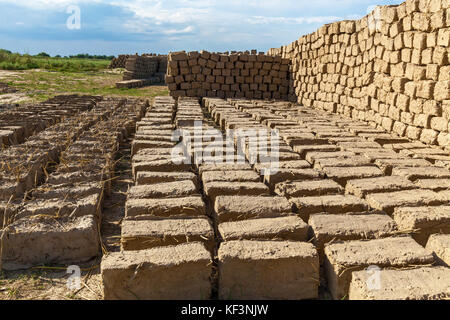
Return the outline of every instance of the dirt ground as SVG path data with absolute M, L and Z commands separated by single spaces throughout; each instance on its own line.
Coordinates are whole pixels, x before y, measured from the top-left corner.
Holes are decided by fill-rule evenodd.
M 3 271 L 0 275 L 0 300 L 97 300 L 102 299 L 101 277 L 99 268 L 100 260 L 96 260 L 89 264 L 79 265 L 82 271 L 81 286 L 80 290 L 72 290 L 68 288 L 68 281 L 71 274 L 67 273 L 66 267 L 37 267 L 32 269 L 21 271 Z

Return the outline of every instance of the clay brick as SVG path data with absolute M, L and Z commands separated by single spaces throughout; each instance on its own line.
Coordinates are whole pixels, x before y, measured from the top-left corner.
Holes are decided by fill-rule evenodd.
M 136 176 L 136 184 L 138 185 L 151 184 L 171 182 L 180 181 L 190 180 L 197 186 L 197 178 L 194 173 L 186 172 L 153 172 L 139 171 Z
M 251 219 L 232 222 L 227 222 L 219 224 L 218 229 L 221 237 L 224 241 L 241 240 L 278 240 L 301 241 L 307 241 L 308 226 L 302 219 L 294 215 L 290 216 L 275 218 Z
M 400 158 L 390 159 L 379 159 L 375 160 L 375 164 L 382 170 L 385 175 L 391 175 L 392 173 L 393 168 L 400 167 L 425 167 L 430 166 L 429 162 L 423 159 L 419 159 L 403 158 L 403 159 L 399 157 Z
M 202 242 L 208 250 L 212 252 L 215 245 L 214 238 L 214 231 L 211 222 L 205 216 L 200 218 L 185 218 L 181 219 L 171 218 L 157 219 L 159 218 L 132 220 L 125 219 L 121 225 L 122 229 L 121 236 L 121 250 L 143 250 L 158 247 L 175 245 L 183 243 L 196 242 Z
M 326 179 L 325 180 L 303 181 L 292 181 L 280 183 L 275 186 L 275 193 L 281 196 L 290 197 L 295 197 L 316 196 L 337 194 L 341 194 L 345 191 L 341 186 L 332 180 Z
M 404 207 L 395 209 L 393 216 L 400 230 L 408 231 L 412 233 L 412 237 L 419 243 L 424 246 L 425 246 L 429 236 L 434 233 L 443 233 L 447 234 L 450 233 L 450 206 L 442 206 L 430 207 L 420 206 L 418 207 Z
M 427 189 L 435 191 L 440 191 L 450 189 L 450 179 L 419 179 L 415 181 L 416 185 L 423 189 Z
M 400 207 L 411 207 L 428 206 L 426 205 L 432 206 L 439 205 L 445 203 L 445 200 L 437 193 L 430 190 L 422 190 L 419 192 L 416 190 L 405 190 L 396 192 L 384 193 L 370 194 L 365 197 L 370 206 L 378 210 L 382 210 L 390 214 L 393 213 L 394 209 Z
M 67 217 L 46 217 L 38 216 L 21 219 L 9 224 L 2 237 L 2 268 L 6 270 L 11 270 L 24 269 L 43 264 L 65 264 L 85 262 L 95 257 L 100 255 L 100 248 L 99 233 L 97 227 L 97 222 L 94 216 L 89 215 L 75 218 Z
M 214 181 L 212 182 L 208 182 L 204 184 L 205 193 L 213 202 L 218 196 L 225 195 L 240 195 L 245 196 L 254 195 L 252 196 L 269 195 L 269 189 L 266 185 L 261 182 L 232 182 Z
M 368 194 L 379 193 L 396 191 L 416 189 L 418 187 L 407 179 L 403 177 L 391 176 L 393 177 L 382 177 L 365 179 L 351 180 L 347 182 L 346 189 L 346 193 L 355 195 L 364 199 Z
M 450 266 L 450 234 L 434 234 L 429 237 L 426 247 L 429 252 L 433 252 L 439 264 L 448 267 Z
M 420 179 L 435 179 L 450 178 L 450 171 L 446 169 L 438 167 L 430 166 L 425 167 L 413 167 L 403 168 L 399 167 L 392 170 L 392 176 L 401 176 L 413 181 Z
M 220 274 L 219 283 L 219 299 L 295 299 L 312 299 L 318 297 L 319 261 L 317 252 L 312 244 L 299 242 L 267 241 L 230 241 L 221 244 L 218 254 Z
M 133 300 L 137 299 L 148 300 L 165 300 L 210 299 L 211 283 L 210 278 L 212 271 L 212 262 L 211 255 L 201 243 L 188 243 L 175 246 L 160 247 L 146 250 L 114 252 L 103 257 L 101 265 L 104 299 L 109 300 Z
M 418 267 L 418 268 L 402 270 L 381 270 L 379 275 L 382 280 L 382 284 L 379 290 L 370 289 L 367 285 L 370 281 L 369 277 L 373 274 L 366 271 L 358 271 L 352 273 L 352 279 L 349 290 L 349 300 L 439 300 L 448 298 L 450 295 L 448 291 L 450 284 L 450 269 L 443 267 Z
M 311 227 L 310 234 L 313 240 L 313 244 L 317 247 L 322 261 L 323 257 L 323 251 L 325 244 L 336 240 L 341 241 L 368 239 L 375 239 L 382 238 L 394 235 L 397 230 L 397 226 L 394 220 L 385 214 L 370 214 L 339 214 L 335 215 L 325 214 L 312 214 L 309 219 L 308 223 Z
M 314 169 L 268 169 L 270 170 L 265 170 L 264 175 L 264 180 L 268 185 L 273 186 L 278 183 L 286 181 L 312 180 L 316 180 L 322 178 L 322 174 L 318 171 Z
M 354 272 L 362 270 L 374 264 L 380 268 L 392 267 L 399 268 L 433 263 L 434 259 L 423 247 L 418 244 L 410 237 L 389 237 L 391 238 L 376 239 L 367 241 L 363 240 L 349 241 L 337 243 L 333 243 L 325 246 L 325 267 L 329 290 L 334 299 L 340 299 L 348 295 L 352 274 Z
M 272 218 L 292 215 L 292 204 L 289 203 L 285 197 L 279 197 L 243 196 L 226 196 L 222 195 L 217 197 L 214 207 L 214 210 L 218 220 L 220 223 L 233 221 L 237 221 L 256 218 Z
M 170 198 L 164 199 L 128 199 L 126 203 L 126 217 L 145 216 L 145 215 L 166 217 L 179 216 L 206 216 L 206 210 L 205 205 L 200 195 L 197 196 L 183 197 L 175 199 Z
M 380 169 L 374 166 L 360 166 L 358 167 L 325 167 L 323 170 L 327 177 L 335 181 L 341 185 L 345 186 L 349 180 L 366 178 L 383 176 L 383 174 Z
M 339 214 L 353 212 L 363 212 L 368 211 L 369 207 L 365 201 L 352 195 L 327 195 L 325 196 L 307 197 L 291 198 L 290 201 L 295 205 L 295 212 L 299 214 L 304 221 L 308 221 L 310 215 L 316 213 L 320 213 Z
M 243 170 L 239 171 L 210 171 L 202 173 L 202 179 L 203 183 L 211 182 L 216 181 L 239 182 L 260 182 L 261 178 L 256 172 L 248 170 Z
M 192 181 L 186 180 L 188 181 L 178 181 L 174 182 L 162 183 L 150 185 L 144 185 L 134 186 L 129 189 L 128 196 L 129 199 L 146 199 L 169 198 L 174 198 L 190 196 L 198 194 L 197 188 Z

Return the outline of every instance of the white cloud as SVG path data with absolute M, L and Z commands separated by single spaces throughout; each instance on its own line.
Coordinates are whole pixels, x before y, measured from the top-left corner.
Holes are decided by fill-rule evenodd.
M 186 28 L 179 30 L 175 29 L 163 30 L 162 32 L 167 35 L 171 35 L 182 34 L 190 33 L 195 30 L 194 29 L 192 26 L 187 26 Z
M 327 23 L 335 21 L 342 20 L 342 17 L 330 16 L 323 16 L 301 17 L 296 18 L 276 17 L 255 16 L 246 20 L 251 24 L 268 24 L 272 23 L 295 24 L 302 24 L 307 23 L 305 24 L 320 23 Z

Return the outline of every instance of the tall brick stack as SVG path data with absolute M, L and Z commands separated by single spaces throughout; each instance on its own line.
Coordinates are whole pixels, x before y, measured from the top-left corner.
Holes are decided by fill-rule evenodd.
M 290 92 L 301 104 L 347 115 L 357 119 L 368 121 L 391 132 L 427 143 L 450 147 L 449 121 L 450 117 L 450 49 L 449 45 L 450 33 L 450 0 L 408 0 L 397 6 L 388 6 L 378 7 L 368 15 L 359 20 L 338 22 L 325 25 L 313 33 L 309 34 L 286 46 L 269 50 L 268 54 L 281 56 L 292 61 L 291 69 L 293 80 Z
M 127 59 L 128 59 L 129 55 L 119 55 L 118 57 L 113 59 L 108 67 L 110 69 L 121 68 L 125 68 L 125 64 Z
M 288 99 L 290 59 L 283 59 L 279 56 L 273 56 L 262 54 L 257 54 L 254 49 L 252 52 L 212 53 L 206 51 L 196 52 L 177 52 L 169 54 L 166 80 L 172 97 L 186 96 L 193 97 L 211 97 L 228 98 L 235 97 L 274 99 Z
M 119 88 L 130 88 L 141 87 L 147 85 L 165 83 L 165 76 L 167 68 L 167 55 L 145 54 L 140 56 L 136 54 L 127 58 L 125 64 L 126 71 L 124 72 L 123 81 L 117 82 L 116 85 Z

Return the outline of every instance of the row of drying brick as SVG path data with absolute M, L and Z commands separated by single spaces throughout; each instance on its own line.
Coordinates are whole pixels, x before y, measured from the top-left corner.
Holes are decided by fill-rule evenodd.
M 204 51 L 200 52 L 176 52 L 169 55 L 168 73 L 166 79 L 171 95 L 175 97 L 185 96 L 194 97 L 201 97 L 205 96 L 214 97 L 283 98 L 287 98 L 289 83 L 288 73 L 289 69 L 289 60 L 271 56 L 243 53 L 229 54 L 220 54 Z
M 99 121 L 110 115 L 111 111 L 110 101 L 104 101 L 97 104 L 92 110 L 82 113 L 78 116 L 67 118 L 62 122 L 45 130 L 38 134 L 31 137 L 23 144 L 11 146 L 11 147 L 1 151 L 0 170 L 1 175 L 0 196 L 0 201 L 12 201 L 21 197 L 28 191 L 34 188 L 45 177 L 48 167 L 59 162 L 61 152 L 79 136 Z
M 297 145 L 296 137 L 288 136 L 280 128 L 280 133 L 301 156 L 327 177 L 340 184 L 341 193 L 352 194 L 366 199 L 373 208 L 392 213 L 394 208 L 445 204 L 449 202 L 448 195 L 450 173 L 447 169 L 433 165 L 424 159 L 407 157 L 415 150 L 425 150 L 431 149 L 416 143 L 407 143 L 397 137 L 391 136 L 364 125 L 345 121 L 338 116 L 327 116 L 335 119 L 335 123 L 329 121 L 324 115 L 314 111 L 309 118 L 306 113 L 291 116 L 292 120 L 297 119 L 308 127 L 308 134 L 314 133 L 319 139 L 308 141 L 319 144 L 305 145 Z M 328 188 L 313 190 L 319 186 L 314 182 L 309 183 L 290 183 L 277 185 L 276 191 L 288 196 L 312 195 L 316 192 L 326 194 Z M 440 227 L 436 229 L 430 225 L 416 235 L 416 239 L 421 239 L 420 243 L 425 243 L 428 235 L 441 229 L 448 230 L 448 217 L 436 217 L 434 224 Z M 331 144 L 335 143 L 340 149 L 336 149 L 330 144 L 320 144 L 322 138 L 327 138 Z M 410 152 L 398 153 L 386 148 L 397 148 L 396 147 Z M 402 221 L 405 228 L 405 213 L 401 213 L 397 222 Z M 431 216 L 433 211 L 444 212 L 445 207 L 441 209 L 427 209 Z M 417 225 L 409 225 L 407 229 L 417 229 Z M 334 193 L 336 189 L 332 184 L 328 187 Z M 276 122 L 266 119 L 271 126 Z M 411 215 L 418 210 L 410 208 Z M 303 134 L 302 144 L 306 143 Z M 287 112 L 278 110 L 278 114 Z M 314 188 L 310 192 L 307 188 Z M 380 144 L 386 147 L 382 149 Z M 382 175 L 393 175 L 388 177 Z M 421 189 L 420 193 L 416 192 Z
M 275 298 L 312 298 L 317 296 L 317 281 L 313 279 L 315 274 L 314 265 L 318 268 L 317 257 L 312 245 L 300 243 L 265 241 L 242 241 L 247 239 L 256 240 L 272 240 L 281 234 L 303 241 L 306 237 L 305 223 L 292 214 L 291 207 L 285 198 L 284 205 L 274 205 L 268 189 L 262 182 L 258 181 L 258 176 L 248 164 L 229 165 L 196 163 L 196 171 L 199 175 L 178 172 L 187 166 L 172 164 L 164 169 L 171 172 L 160 172 L 161 166 L 154 160 L 153 167 L 148 161 L 146 172 L 141 172 L 134 166 L 138 185 L 146 178 L 147 185 L 130 190 L 127 206 L 127 216 L 150 215 L 154 217 L 140 218 L 122 225 L 122 242 L 141 243 L 140 249 L 186 242 L 199 241 L 203 242 L 209 253 L 196 244 L 167 247 L 140 252 L 143 259 L 138 261 L 159 261 L 170 252 L 174 254 L 164 265 L 176 264 L 178 268 L 165 270 L 170 274 L 177 271 L 181 272 L 169 283 L 164 276 L 165 287 L 158 290 L 156 281 L 152 283 L 139 277 L 140 285 L 127 279 L 127 284 L 137 297 L 170 298 L 209 298 L 204 294 L 211 289 L 210 275 L 214 276 L 211 267 L 211 255 L 215 248 L 213 228 L 205 214 L 210 214 L 219 237 L 225 241 L 220 247 L 217 254 L 219 274 L 218 287 L 220 298 L 270 297 Z M 193 130 L 193 120 L 203 115 L 198 101 L 180 99 L 176 118 L 176 122 L 185 130 Z M 131 297 L 123 294 L 123 286 L 117 283 L 115 287 L 113 277 L 126 276 L 123 270 L 118 270 L 114 276 L 110 272 L 117 257 L 110 256 L 103 263 L 103 271 L 106 298 Z M 287 266 L 279 272 L 290 271 L 289 279 L 277 284 L 281 278 L 277 276 L 269 278 L 269 268 L 277 258 L 291 256 Z M 247 212 L 248 216 L 278 217 L 274 219 L 247 220 L 242 214 L 244 207 L 249 204 L 254 207 Z M 305 275 L 296 280 L 300 273 L 292 268 L 296 261 L 306 265 Z M 283 293 L 283 288 L 291 281 L 295 281 L 296 285 L 305 288 L 296 293 L 293 289 Z M 206 206 L 198 195 L 198 181 L 203 186 L 207 201 Z M 242 184 L 224 178 L 225 172 L 235 177 L 245 177 Z M 293 223 L 295 229 L 291 237 L 284 223 Z M 275 250 L 278 256 L 272 257 L 264 253 L 268 250 Z M 137 255 L 137 251 L 119 255 L 126 258 Z M 159 272 L 158 268 L 148 268 L 142 273 Z M 137 150 L 135 157 L 143 154 L 145 149 Z M 254 274 L 255 263 L 262 272 Z M 128 265 L 129 272 L 134 272 L 134 265 Z M 195 146 L 188 155 L 192 156 L 196 150 Z M 210 207 L 215 203 L 215 209 L 212 213 Z M 186 259 L 182 265 L 178 260 L 182 258 Z M 190 175 L 195 180 L 184 180 Z M 254 184 L 260 189 L 255 194 Z M 190 259 L 185 258 L 187 253 L 192 254 Z M 263 193 L 266 197 L 253 197 Z M 163 219 L 154 219 L 158 216 L 164 215 Z M 251 182 L 246 183 L 245 178 L 250 178 Z M 112 288 L 116 289 L 117 294 L 112 292 Z M 175 178 L 177 182 L 168 182 Z M 263 278 L 272 279 L 264 282 Z M 242 287 L 249 288 L 242 292 Z M 136 197 L 148 199 L 132 199 Z M 189 198 L 190 202 L 183 204 Z M 291 283 L 292 288 L 297 287 Z
M 205 215 L 205 206 L 198 189 L 196 176 L 188 171 L 191 166 L 182 164 L 178 165 L 172 162 L 172 150 L 175 145 L 172 136 L 174 128 L 173 119 L 175 115 L 175 101 L 169 97 L 156 97 L 154 103 L 143 119 L 136 124 L 137 130 L 132 146 L 132 174 L 137 184 L 129 189 L 126 205 L 126 218 L 122 221 L 121 244 L 121 251 L 108 254 L 103 258 L 101 266 L 105 299 L 181 299 L 189 296 L 194 299 L 208 299 L 211 293 L 211 253 L 202 243 L 207 242 L 213 243 L 214 232 Z
M 19 106 L 7 111 L 0 113 L 0 148 L 3 149 L 8 146 L 23 143 L 29 137 L 44 130 L 50 126 L 54 125 L 64 120 L 65 118 L 75 116 L 80 113 L 92 109 L 101 99 L 101 97 L 95 96 L 80 96 L 75 95 L 71 96 L 57 96 L 42 103 L 31 106 Z
M 318 30 L 272 53 L 292 60 L 292 79 L 290 93 L 304 105 L 339 113 L 375 123 L 385 129 L 406 137 L 429 144 L 448 147 L 449 141 L 448 129 L 450 101 L 449 76 L 449 66 L 450 16 L 447 2 L 438 0 L 433 3 L 428 1 L 409 0 L 397 6 L 386 6 L 376 9 L 365 17 L 355 21 L 344 21 L 325 25 Z
M 300 208 L 299 212 L 304 219 L 310 223 L 314 238 L 314 243 L 318 246 L 319 252 L 322 252 L 324 243 L 334 239 L 346 240 L 366 238 L 373 238 L 386 237 L 397 233 L 397 228 L 394 221 L 385 214 L 353 215 L 343 215 L 338 213 L 349 212 L 368 211 L 368 205 L 364 201 L 353 199 L 349 196 L 338 196 L 311 197 L 296 199 L 293 201 L 296 207 Z M 309 195 L 315 191 L 319 194 L 327 193 L 342 193 L 343 188 L 332 181 L 323 180 L 321 181 L 299 181 L 283 183 L 277 185 L 277 191 L 281 191 L 281 195 L 286 195 L 286 187 L 299 196 L 306 191 Z M 349 275 L 337 277 L 340 271 L 333 270 L 329 264 L 327 267 L 328 271 L 327 277 L 330 284 L 329 288 L 335 298 L 336 297 L 345 295 L 349 282 Z M 255 116 L 260 113 L 250 105 L 251 110 L 256 111 Z M 306 177 L 298 177 L 293 179 L 304 180 Z M 339 280 L 339 285 L 336 285 L 336 276 Z M 441 212 L 445 212 L 445 207 L 441 207 Z M 416 245 L 416 249 L 420 251 L 420 246 Z M 409 243 L 416 243 L 409 238 Z M 310 218 L 308 217 L 311 213 L 315 213 Z M 392 239 L 393 242 L 402 240 Z M 330 155 L 334 151 L 329 149 Z M 240 107 L 245 110 L 245 105 Z M 404 179 L 402 182 L 408 184 Z M 335 215 L 328 215 L 333 212 Z M 366 243 L 370 246 L 373 243 Z M 306 143 L 303 139 L 301 143 Z M 299 190 L 294 189 L 299 186 Z M 370 163 L 365 159 L 366 163 Z M 375 241 L 374 245 L 378 245 Z
M 2 232 L 2 268 L 9 270 L 26 268 L 42 264 L 56 263 L 60 264 L 85 262 L 100 255 L 100 242 L 99 238 L 103 197 L 109 192 L 109 185 L 114 175 L 115 157 L 119 143 L 134 131 L 135 123 L 141 116 L 148 102 L 113 99 L 99 103 L 99 108 L 104 107 L 108 114 L 103 115 L 101 120 L 82 134 L 62 152 L 59 165 L 47 176 L 44 184 L 30 191 L 29 197 L 10 208 L 8 216 L 4 218 L 5 223 Z

